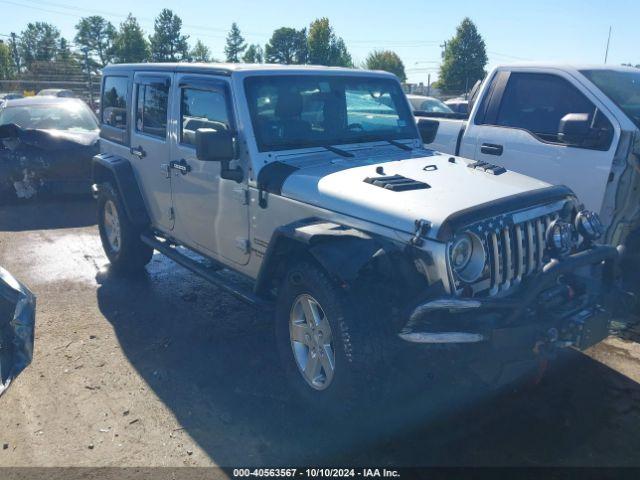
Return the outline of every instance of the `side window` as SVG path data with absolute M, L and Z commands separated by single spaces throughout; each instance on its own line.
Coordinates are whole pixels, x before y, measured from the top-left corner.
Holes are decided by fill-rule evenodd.
M 168 86 L 157 84 L 137 84 L 137 92 L 136 97 L 137 101 L 136 110 L 136 131 L 164 139 L 166 137 L 167 119 Z
M 197 129 L 204 128 L 211 128 L 217 130 L 229 130 L 230 126 L 225 93 L 221 91 L 210 91 L 191 88 L 183 88 L 181 91 L 181 119 L 180 142 L 189 145 L 195 145 L 195 135 Z
M 128 81 L 127 77 L 123 77 L 107 76 L 104 81 L 103 91 L 101 100 L 102 110 L 101 119 L 103 124 L 120 129 L 126 129 L 127 103 L 127 87 Z
M 561 119 L 570 113 L 587 114 L 593 131 L 606 132 L 613 132 L 613 127 L 610 123 L 584 95 L 566 80 L 555 75 L 545 74 L 511 73 L 497 115 L 495 124 L 500 126 L 520 128 L 528 131 L 543 141 L 558 143 L 563 143 L 558 134 Z

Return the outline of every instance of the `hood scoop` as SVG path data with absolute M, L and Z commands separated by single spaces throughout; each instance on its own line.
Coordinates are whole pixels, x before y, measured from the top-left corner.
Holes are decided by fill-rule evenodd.
M 431 188 L 428 184 L 399 175 L 393 175 L 391 176 L 370 177 L 364 178 L 364 182 L 388 190 L 399 192 L 405 191 L 426 189 Z

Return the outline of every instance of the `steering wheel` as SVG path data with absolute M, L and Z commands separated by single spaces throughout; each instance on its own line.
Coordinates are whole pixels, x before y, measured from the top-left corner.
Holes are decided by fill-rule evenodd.
M 364 132 L 364 127 L 359 123 L 352 123 L 347 126 L 348 130 L 353 130 L 362 132 L 363 130 Z

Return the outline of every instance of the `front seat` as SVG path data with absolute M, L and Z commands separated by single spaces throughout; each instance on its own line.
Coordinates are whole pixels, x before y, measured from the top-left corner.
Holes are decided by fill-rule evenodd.
M 288 90 L 279 92 L 277 103 L 275 109 L 275 115 L 278 119 L 278 124 L 282 131 L 282 138 L 300 140 L 307 138 L 311 132 L 311 126 L 309 122 L 302 120 L 303 100 L 302 96 L 299 92 L 289 91 Z

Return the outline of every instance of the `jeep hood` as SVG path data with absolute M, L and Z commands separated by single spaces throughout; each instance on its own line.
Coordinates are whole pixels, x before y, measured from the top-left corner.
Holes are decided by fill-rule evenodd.
M 408 233 L 414 233 L 416 220 L 423 219 L 432 223 L 429 237 L 436 238 L 441 227 L 447 218 L 462 211 L 498 200 L 547 187 L 547 183 L 510 171 L 495 175 L 480 169 L 471 168 L 472 161 L 426 150 L 410 152 L 389 153 L 388 149 L 378 148 L 387 151 L 385 155 L 359 155 L 354 158 L 334 158 L 328 161 L 326 155 L 317 155 L 313 158 L 300 158 L 288 162 L 292 171 L 281 185 L 281 195 L 325 209 L 378 224 Z M 398 175 L 428 185 L 403 191 L 394 191 L 374 184 L 368 179 Z

